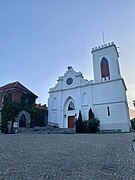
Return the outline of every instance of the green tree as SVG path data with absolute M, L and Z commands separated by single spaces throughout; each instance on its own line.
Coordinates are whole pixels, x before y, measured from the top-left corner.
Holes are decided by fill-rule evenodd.
M 19 113 L 21 109 L 20 108 L 19 104 L 11 101 L 11 102 L 6 101 L 4 104 L 4 105 L 1 111 L 2 126 L 1 127 L 2 132 L 4 132 L 7 127 L 8 121 L 11 121 L 12 122 L 11 129 L 11 134 L 12 132 L 13 126 L 15 119 L 15 118 Z
M 44 127 L 46 125 L 45 122 L 46 124 L 45 120 L 45 116 L 47 116 L 48 111 L 44 109 L 41 109 L 33 107 L 34 108 L 29 108 L 28 111 L 31 115 L 31 124 L 30 125 L 31 127 L 38 126 Z
M 78 133 L 82 133 L 83 132 L 83 128 L 82 117 L 81 110 L 79 110 L 79 114 L 78 119 L 76 122 L 76 132 Z
M 91 107 L 88 114 L 89 119 L 88 117 L 89 121 L 90 119 L 95 118 L 94 113 L 93 114 Z
M 99 120 L 95 118 L 91 118 L 88 122 L 88 132 L 91 133 L 95 133 L 99 131 L 99 124 L 100 124 Z
M 91 108 L 90 107 L 89 114 L 88 127 L 88 132 L 91 133 L 95 133 L 99 131 L 100 121 L 96 118 L 95 117 L 94 113 L 93 113 Z

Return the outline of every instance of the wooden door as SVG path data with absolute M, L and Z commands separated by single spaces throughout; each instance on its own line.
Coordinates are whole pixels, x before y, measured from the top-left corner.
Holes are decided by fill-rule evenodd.
M 68 116 L 68 128 L 74 128 L 75 116 Z

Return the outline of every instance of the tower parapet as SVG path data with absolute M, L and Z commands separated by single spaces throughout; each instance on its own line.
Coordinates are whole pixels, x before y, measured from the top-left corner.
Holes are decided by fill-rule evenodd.
M 118 59 L 119 55 L 116 45 L 115 46 L 114 42 L 113 42 L 106 44 L 92 48 L 93 60 L 94 76 L 95 82 L 100 82 L 104 81 L 117 79 L 121 77 L 119 67 Z

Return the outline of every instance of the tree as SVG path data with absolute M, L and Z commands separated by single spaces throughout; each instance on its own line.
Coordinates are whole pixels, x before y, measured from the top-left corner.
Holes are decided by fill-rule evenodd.
M 11 127 L 11 133 L 12 133 L 14 121 L 15 121 L 15 117 L 19 114 L 20 110 L 21 110 L 19 104 L 11 101 L 8 102 L 7 100 L 4 104 L 4 105 L 1 111 L 2 126 L 1 128 L 3 133 L 7 127 L 8 122 L 10 121 L 12 122 Z
M 99 131 L 99 129 L 100 121 L 96 118 L 95 117 L 94 113 L 93 113 L 91 108 L 90 107 L 89 114 L 88 127 L 88 132 L 91 133 L 95 133 Z
M 99 120 L 95 118 L 91 118 L 88 122 L 88 132 L 91 133 L 95 133 L 99 131 L 99 124 L 100 124 Z
M 99 129 L 100 121 L 96 118 L 95 117 L 94 112 L 93 114 L 91 107 L 88 113 L 88 119 L 87 121 L 83 121 L 82 118 L 81 110 L 79 110 L 79 114 L 78 119 L 76 122 L 76 132 L 79 133 L 95 133 L 99 131 Z
M 90 119 L 95 118 L 94 113 L 93 114 L 91 107 L 88 114 L 89 119 L 88 117 L 89 121 Z
M 31 120 L 30 127 L 39 126 L 44 127 L 46 124 L 45 120 L 45 116 L 47 116 L 48 111 L 44 109 L 41 109 L 33 107 L 34 108 L 30 108 L 27 110 L 31 115 Z
M 79 114 L 78 119 L 76 122 L 76 132 L 78 133 L 82 133 L 83 132 L 83 128 L 82 117 L 81 110 L 79 110 Z

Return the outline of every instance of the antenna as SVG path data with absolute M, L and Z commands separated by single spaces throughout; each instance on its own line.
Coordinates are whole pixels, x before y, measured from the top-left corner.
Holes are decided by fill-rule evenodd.
M 94 41 L 92 41 L 93 49 L 94 47 Z
M 103 28 L 102 27 L 102 32 L 103 44 L 105 44 L 105 41 Z

